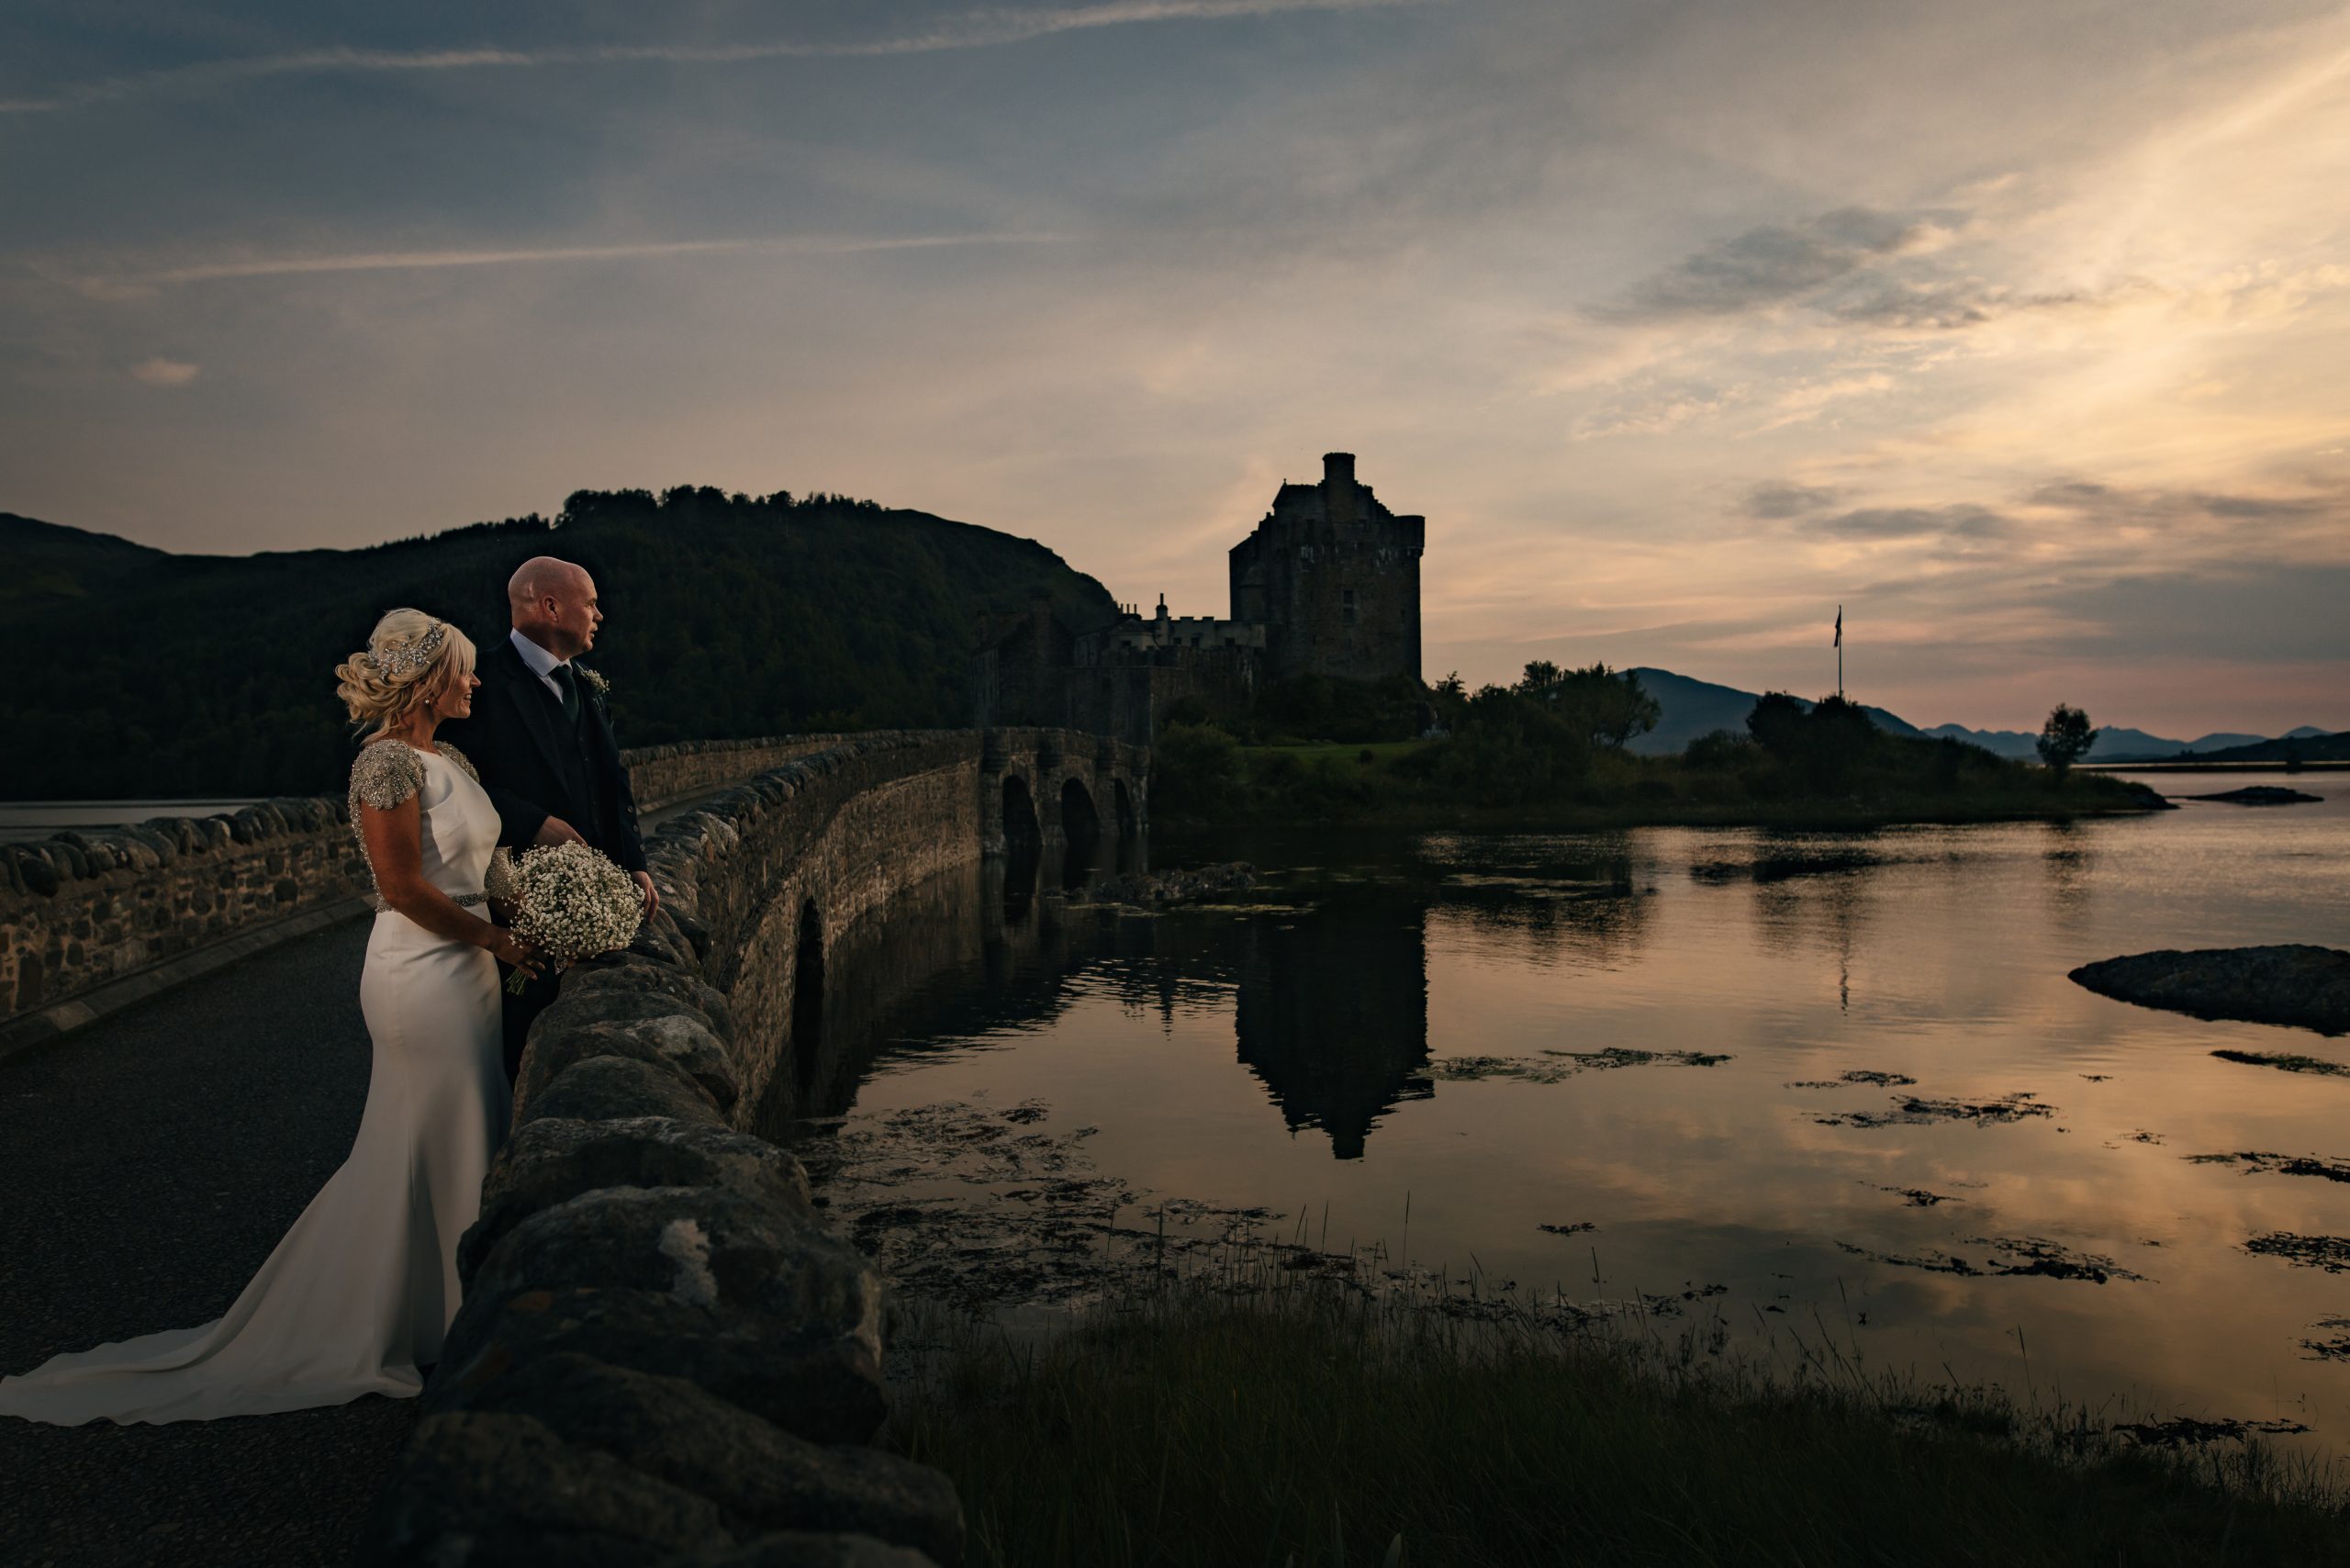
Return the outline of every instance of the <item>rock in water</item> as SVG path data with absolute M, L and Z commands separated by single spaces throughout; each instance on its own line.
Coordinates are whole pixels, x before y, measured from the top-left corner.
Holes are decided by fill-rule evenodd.
M 2287 788 L 2272 786 L 2252 786 L 2223 792 L 2191 796 L 2187 799 L 2232 803 L 2249 806 L 2264 806 L 2297 803 L 2321 802 L 2324 798 Z
M 1079 895 L 1080 902 L 1151 906 L 1218 898 L 1250 890 L 1256 881 L 1253 868 L 1245 862 L 1231 862 L 1191 871 L 1174 870 L 1159 873 L 1140 873 L 1102 880 Z
M 2350 953 L 2306 944 L 2198 950 L 2161 950 L 2092 963 L 2072 970 L 2069 978 L 2091 991 L 2140 1005 L 2176 1011 L 2208 1019 L 2239 1020 L 2305 1027 L 2327 1035 L 2350 1034 Z

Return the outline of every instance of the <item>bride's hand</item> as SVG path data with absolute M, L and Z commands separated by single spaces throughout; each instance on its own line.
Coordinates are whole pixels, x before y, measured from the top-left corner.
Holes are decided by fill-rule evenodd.
M 487 948 L 495 958 L 532 980 L 538 979 L 543 971 L 544 963 L 543 956 L 535 947 L 515 936 L 509 930 L 499 926 Z

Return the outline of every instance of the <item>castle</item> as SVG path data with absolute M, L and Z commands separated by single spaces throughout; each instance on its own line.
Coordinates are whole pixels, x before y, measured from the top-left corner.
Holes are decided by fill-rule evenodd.
M 1420 676 L 1419 560 L 1425 545 L 1425 517 L 1393 512 L 1356 478 L 1352 454 L 1326 454 L 1320 484 L 1282 483 L 1267 515 L 1229 554 L 1229 618 L 1173 616 L 1162 599 L 1150 618 L 1130 605 L 1107 624 L 1081 630 L 1068 628 L 1041 602 L 1022 616 L 983 625 L 973 673 L 978 725 L 1032 724 L 1066 727 L 1148 745 L 1160 714 L 1174 703 L 1193 699 L 1212 713 L 1246 710 L 1261 684 L 1309 675 L 1360 681 Z

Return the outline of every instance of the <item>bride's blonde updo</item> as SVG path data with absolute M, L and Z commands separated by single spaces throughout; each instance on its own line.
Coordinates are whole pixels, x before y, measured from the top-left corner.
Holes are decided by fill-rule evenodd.
M 372 739 L 399 728 L 414 711 L 446 690 L 450 683 L 472 673 L 476 660 L 476 647 L 457 627 L 415 609 L 402 608 L 387 611 L 375 625 L 366 648 L 337 666 L 338 693 L 353 722 Z

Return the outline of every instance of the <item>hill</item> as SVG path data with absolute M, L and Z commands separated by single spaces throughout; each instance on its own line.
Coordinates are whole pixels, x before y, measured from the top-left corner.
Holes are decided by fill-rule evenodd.
M 0 695 L 0 724 L 11 741 L 6 794 L 19 800 L 314 793 L 338 789 L 351 754 L 330 674 L 386 608 L 412 604 L 453 619 L 480 644 L 505 633 L 504 582 L 520 560 L 543 552 L 580 561 L 594 574 L 610 621 L 590 660 L 611 680 L 614 718 L 625 745 L 824 728 L 956 725 L 968 722 L 968 658 L 979 617 L 1046 598 L 1080 624 L 1115 613 L 1109 592 L 1039 543 L 992 530 L 841 497 L 731 497 L 711 488 L 576 493 L 552 522 L 536 515 L 364 548 L 221 556 L 179 555 L 55 524 L 0 513 L 0 659 L 18 674 Z
M 2198 756 L 2199 761 L 2288 764 L 2292 762 L 2350 761 L 2350 732 L 2329 734 L 2305 726 L 2278 738 L 2217 751 Z
M 1644 689 L 1658 700 L 1662 712 L 1656 729 L 1631 741 L 1628 749 L 1641 755 L 1663 755 L 1682 752 L 1692 740 L 1721 729 L 1741 734 L 1759 694 L 1699 680 L 1658 668 L 1639 666 L 1628 672 L 1639 679 Z M 1880 729 L 1897 735 L 1915 736 L 1924 733 L 1884 709 L 1872 707 L 1864 710 Z
M 1630 671 L 1659 701 L 1663 714 L 1656 730 L 1633 741 L 1628 749 L 1645 756 L 1682 752 L 1691 741 L 1718 729 L 1742 733 L 1758 694 L 1735 688 L 1702 681 L 1661 669 L 1643 667 Z M 2208 760 L 2232 759 L 2237 747 L 2281 745 L 2256 735 L 2220 732 L 2188 741 L 2169 739 L 2130 727 L 2101 727 L 2087 760 L 2100 763 L 2172 759 L 2188 751 Z M 1921 730 L 1880 707 L 1864 709 L 1880 729 L 1897 735 L 1958 739 L 2011 760 L 2035 760 L 2037 733 L 1978 730 L 1950 722 Z M 2327 733 L 2305 725 L 2282 738 L 2310 741 Z M 2317 761 L 2322 753 L 2304 749 L 2305 758 Z

